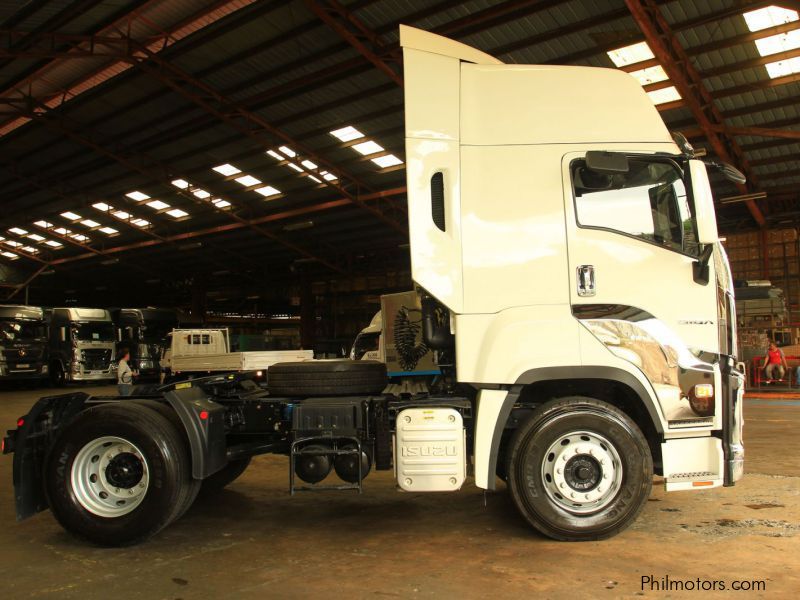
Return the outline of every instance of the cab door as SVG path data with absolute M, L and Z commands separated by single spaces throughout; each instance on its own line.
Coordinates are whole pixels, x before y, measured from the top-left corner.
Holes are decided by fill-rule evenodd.
M 698 241 L 694 204 L 682 165 L 676 160 L 663 156 L 636 154 L 598 171 L 591 168 L 599 162 L 584 153 L 574 153 L 564 157 L 565 195 L 570 279 L 570 299 L 574 315 L 614 353 L 639 367 L 653 384 L 667 413 L 674 413 L 691 388 L 684 381 L 687 366 L 695 365 L 700 351 L 716 354 L 719 350 L 717 300 L 713 261 L 708 261 L 707 279 L 695 272 L 702 248 Z

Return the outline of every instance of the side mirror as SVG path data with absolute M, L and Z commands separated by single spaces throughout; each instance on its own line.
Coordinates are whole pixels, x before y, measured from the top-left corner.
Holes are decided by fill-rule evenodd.
M 719 237 L 713 200 L 706 164 L 699 160 L 688 160 L 690 180 L 695 207 L 698 235 L 698 241 L 702 244 L 714 244 L 719 241 Z
M 714 246 L 708 243 L 703 249 L 697 260 L 692 264 L 693 270 L 693 278 L 695 282 L 701 285 L 708 285 L 710 278 L 710 272 L 708 264 L 713 254 Z
M 740 171 L 731 165 L 726 163 L 721 163 L 709 162 L 705 163 L 710 167 L 714 168 L 722 174 L 728 180 L 737 184 L 742 184 L 746 183 L 746 176 Z

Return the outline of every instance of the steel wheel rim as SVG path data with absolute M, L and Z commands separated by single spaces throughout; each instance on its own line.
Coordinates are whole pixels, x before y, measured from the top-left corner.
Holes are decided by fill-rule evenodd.
M 603 436 L 593 432 L 577 430 L 562 434 L 551 444 L 544 456 L 541 472 L 542 481 L 547 495 L 551 502 L 570 513 L 578 515 L 586 515 L 598 512 L 610 504 L 618 494 L 622 486 L 623 472 L 622 462 L 616 448 Z
M 128 440 L 115 436 L 104 436 L 93 440 L 83 446 L 76 456 L 71 469 L 71 485 L 77 501 L 85 509 L 94 515 L 106 518 L 117 518 L 128 514 L 137 508 L 145 497 L 149 486 L 149 471 L 146 459 L 140 449 Z

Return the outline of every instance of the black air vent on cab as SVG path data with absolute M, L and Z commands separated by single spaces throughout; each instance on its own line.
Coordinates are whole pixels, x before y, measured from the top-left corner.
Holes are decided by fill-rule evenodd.
M 431 203 L 432 219 L 435 225 L 442 231 L 446 231 L 444 201 L 444 185 L 442 172 L 436 172 L 431 178 Z

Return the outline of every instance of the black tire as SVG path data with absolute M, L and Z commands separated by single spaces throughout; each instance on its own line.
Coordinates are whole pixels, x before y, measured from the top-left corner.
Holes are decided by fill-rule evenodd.
M 66 376 L 62 366 L 59 362 L 54 362 L 50 367 L 50 379 L 52 384 L 56 387 L 61 387 L 65 386 L 66 382 Z
M 508 488 L 519 511 L 534 528 L 548 537 L 564 541 L 582 541 L 606 539 L 619 533 L 634 521 L 646 503 L 652 489 L 653 469 L 652 457 L 647 441 L 635 423 L 619 409 L 602 401 L 584 397 L 570 397 L 551 401 L 535 409 L 527 421 L 518 428 L 511 439 L 507 456 Z M 574 501 L 560 495 L 546 470 L 555 467 L 551 460 L 565 460 L 563 472 L 569 471 L 570 462 L 567 458 L 564 440 L 572 437 L 573 432 L 586 433 L 590 436 L 574 438 L 577 445 L 584 439 L 588 445 L 600 438 L 610 444 L 617 460 L 610 461 L 621 471 L 601 467 L 599 462 L 583 473 L 599 470 L 594 489 L 601 491 L 605 476 L 611 472 L 618 484 L 606 488 L 607 496 L 595 511 L 589 503 L 579 509 L 567 509 L 563 505 Z M 576 492 L 580 502 L 582 492 L 576 488 L 561 488 L 571 493 Z M 553 451 L 554 443 L 556 449 L 565 448 L 565 454 L 556 456 Z M 574 477 L 571 485 L 580 485 L 585 482 Z M 577 458 L 593 460 L 588 454 L 581 454 Z M 575 454 L 586 451 L 576 446 Z M 587 511 L 579 514 L 575 510 Z
M 50 508 L 58 522 L 71 534 L 93 543 L 104 546 L 126 546 L 145 540 L 158 532 L 174 520 L 184 508 L 187 486 L 191 480 L 191 464 L 182 435 L 166 417 L 149 407 L 130 402 L 122 402 L 93 407 L 80 414 L 62 430 L 50 451 L 44 473 L 44 484 Z M 136 446 L 141 453 L 149 473 L 148 483 L 140 503 L 130 512 L 121 516 L 103 517 L 87 510 L 78 498 L 72 482 L 72 471 L 80 451 L 97 440 L 107 436 L 119 437 Z
M 271 395 L 278 396 L 298 396 L 379 394 L 388 384 L 385 364 L 375 361 L 329 360 L 279 363 L 271 366 L 268 371 L 268 388 Z
M 165 403 L 152 400 L 133 400 L 129 403 L 135 403 L 150 408 L 169 420 L 179 433 L 184 442 L 185 451 L 191 462 L 191 451 L 188 439 L 185 433 L 185 428 L 179 417 L 173 408 Z M 179 501 L 180 507 L 173 521 L 179 520 L 188 510 L 192 505 L 200 492 L 203 480 L 197 479 L 190 476 L 183 487 L 183 492 L 182 497 Z
M 252 458 L 245 458 L 230 460 L 227 465 L 220 470 L 201 481 L 201 485 L 200 492 L 205 495 L 219 491 L 232 483 L 243 474 L 250 464 Z

